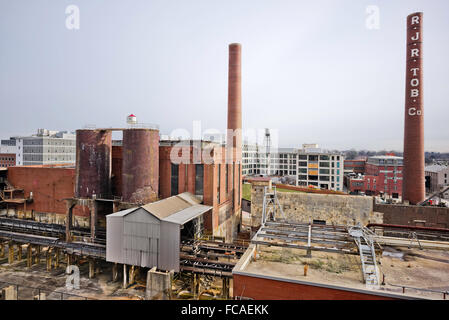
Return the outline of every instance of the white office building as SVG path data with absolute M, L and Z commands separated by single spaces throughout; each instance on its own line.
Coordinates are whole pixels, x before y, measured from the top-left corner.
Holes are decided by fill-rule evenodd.
M 75 133 L 70 133 L 66 131 L 50 131 L 46 129 L 38 129 L 37 134 L 31 136 L 21 137 L 12 137 L 8 140 L 1 140 L 1 149 L 4 154 L 3 150 L 11 151 L 16 154 L 16 165 L 36 165 L 59 164 L 75 164 L 76 158 L 76 137 Z
M 283 176 L 287 176 L 294 177 L 297 186 L 311 186 L 339 191 L 343 191 L 344 155 L 340 153 L 323 151 L 317 144 L 304 144 L 301 149 L 293 148 L 279 148 L 268 153 L 265 152 L 265 148 L 255 145 L 249 145 L 247 144 L 243 146 L 243 175 Z

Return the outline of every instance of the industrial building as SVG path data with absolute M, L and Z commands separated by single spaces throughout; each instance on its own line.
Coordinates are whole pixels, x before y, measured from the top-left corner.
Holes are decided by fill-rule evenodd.
M 146 125 L 138 126 L 134 115 L 128 116 L 129 127 L 85 129 L 76 130 L 76 164 L 46 164 L 1 168 L 0 175 L 0 257 L 4 257 L 7 248 L 9 266 L 25 255 L 27 268 L 40 263 L 44 251 L 47 271 L 58 267 L 62 259 L 67 266 L 88 264 L 90 278 L 98 274 L 97 268 L 103 261 L 112 267 L 112 280 L 116 283 L 120 263 L 124 288 L 133 283 L 138 269 L 147 271 L 147 298 L 172 296 L 172 272 L 187 273 L 191 276 L 190 290 L 194 299 L 200 297 L 201 278 L 219 278 L 222 282 L 222 298 L 229 298 L 230 287 L 236 299 L 445 299 L 449 291 L 449 208 L 424 206 L 421 191 L 421 154 L 415 158 L 422 150 L 422 119 L 408 117 L 422 114 L 422 94 L 419 101 L 407 100 L 405 135 L 404 178 L 407 182 L 404 205 L 378 204 L 373 197 L 362 197 L 343 194 L 344 156 L 339 153 L 322 151 L 317 144 L 304 144 L 302 149 L 281 149 L 260 155 L 268 162 L 258 163 L 257 149 L 244 148 L 253 160 L 246 162 L 242 156 L 241 117 L 241 45 L 232 43 L 229 47 L 227 146 L 213 141 L 160 139 L 158 126 Z M 266 176 L 253 179 L 250 212 L 250 245 L 237 237 L 243 228 L 241 215 L 242 175 L 243 165 L 264 165 L 252 173 L 258 176 L 266 167 L 267 175 L 294 175 L 297 186 L 318 188 L 298 188 L 297 192 L 279 192 Z M 371 185 L 364 190 L 398 191 L 394 186 L 400 185 L 401 158 L 374 157 L 366 162 L 365 169 Z M 409 16 L 408 40 L 421 25 L 422 13 Z M 120 144 L 112 141 L 112 131 L 120 131 L 124 137 Z M 411 55 L 407 65 L 421 67 L 421 62 Z M 413 98 L 417 91 L 407 84 Z M 378 188 L 379 178 L 385 182 Z
M 206 141 L 184 140 L 160 140 L 159 126 L 139 123 L 134 115 L 127 116 L 128 127 L 79 129 L 74 136 L 41 130 L 36 137 L 13 139 L 9 143 L 24 149 L 23 162 L 31 161 L 33 165 L 14 166 L 0 171 L 0 256 L 8 249 L 10 263 L 14 262 L 17 251 L 21 260 L 23 245 L 27 244 L 27 266 L 32 267 L 35 256 L 39 257 L 45 248 L 48 261 L 47 269 L 52 270 L 52 259 L 60 260 L 60 254 L 64 253 L 67 265 L 85 259 L 89 259 L 89 276 L 93 277 L 99 260 L 113 263 L 113 279 L 117 279 L 117 264 L 123 264 L 123 278 L 124 288 L 133 279 L 137 268 L 151 268 L 153 277 L 159 272 L 184 271 L 193 274 L 208 274 L 223 278 L 223 287 L 227 290 L 232 269 L 245 247 L 232 245 L 240 230 L 242 181 L 241 146 L 241 44 L 230 44 L 229 49 L 228 130 L 227 145 Z M 123 137 L 120 143 L 111 141 L 113 131 L 121 132 Z M 71 150 L 76 148 L 74 165 L 70 163 Z

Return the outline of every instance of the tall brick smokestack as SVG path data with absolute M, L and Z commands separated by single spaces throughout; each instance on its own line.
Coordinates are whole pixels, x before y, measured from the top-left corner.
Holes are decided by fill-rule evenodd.
M 235 147 L 234 152 L 234 160 L 241 161 L 241 148 L 242 140 L 241 133 L 242 125 L 241 102 L 241 45 L 237 43 L 233 43 L 229 45 L 229 60 L 228 83 L 228 111 L 227 130 L 228 128 L 227 141 L 228 145 L 232 141 L 232 146 Z M 232 130 L 234 134 L 231 134 L 230 130 Z
M 407 17 L 407 57 L 405 109 L 404 136 L 403 201 L 407 200 L 412 204 L 417 204 L 425 199 L 425 178 L 424 167 L 425 163 L 424 146 L 423 91 L 422 46 L 423 36 L 422 32 L 423 20 L 423 15 L 420 11 L 412 14 Z

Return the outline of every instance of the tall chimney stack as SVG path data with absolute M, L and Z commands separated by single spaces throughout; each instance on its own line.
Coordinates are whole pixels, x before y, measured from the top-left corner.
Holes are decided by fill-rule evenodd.
M 403 182 L 403 200 L 407 201 L 411 204 L 417 204 L 425 199 L 425 176 L 424 169 L 425 163 L 424 144 L 423 93 L 422 45 L 423 37 L 422 31 L 423 21 L 423 15 L 420 11 L 409 15 L 407 19 L 407 57 L 405 109 L 404 136 L 404 153 Z
M 233 43 L 229 45 L 229 60 L 228 83 L 228 114 L 227 127 L 228 131 L 227 136 L 228 147 L 232 141 L 233 158 L 233 162 L 237 161 L 241 162 L 241 148 L 242 140 L 241 133 L 242 125 L 241 102 L 241 45 L 237 43 Z

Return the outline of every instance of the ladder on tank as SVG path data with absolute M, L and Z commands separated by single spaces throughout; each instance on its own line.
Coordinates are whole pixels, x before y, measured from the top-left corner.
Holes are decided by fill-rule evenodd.
M 372 237 L 372 232 L 366 228 L 362 227 L 353 227 L 349 229 L 349 233 L 353 238 L 358 247 L 359 252 L 362 266 L 362 271 L 365 283 L 368 286 L 376 287 L 380 285 L 380 276 L 378 266 L 376 261 L 376 257 L 374 245 L 374 241 Z

